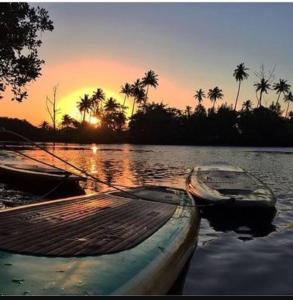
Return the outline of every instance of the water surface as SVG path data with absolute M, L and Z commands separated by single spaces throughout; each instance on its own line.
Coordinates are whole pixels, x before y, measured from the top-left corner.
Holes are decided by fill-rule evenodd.
M 201 220 L 198 246 L 190 261 L 181 290 L 183 294 L 293 294 L 292 274 L 293 266 L 293 176 L 293 148 L 256 148 L 222 147 L 168 146 L 118 145 L 56 145 L 54 153 L 96 176 L 102 180 L 111 184 L 126 186 L 135 186 L 145 184 L 165 185 L 174 187 L 185 188 L 185 177 L 194 165 L 218 161 L 222 161 L 240 166 L 258 177 L 271 187 L 277 198 L 277 214 L 271 225 L 261 229 L 244 224 L 240 226 L 231 224 L 214 224 L 205 219 Z M 0 184 L 2 198 L 22 203 L 39 198 L 35 195 L 18 191 L 13 187 Z M 41 151 L 27 149 L 22 152 L 62 167 L 66 166 Z M 85 186 L 87 194 L 96 190 L 103 191 L 108 191 L 108 186 L 87 182 Z M 7 160 L 24 160 L 11 152 L 1 152 L 1 158 Z

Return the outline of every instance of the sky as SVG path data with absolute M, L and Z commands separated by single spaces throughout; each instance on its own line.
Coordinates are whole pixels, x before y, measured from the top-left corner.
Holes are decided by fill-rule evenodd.
M 50 121 L 45 104 L 46 96 L 52 97 L 53 86 L 58 85 L 57 98 L 61 116 L 67 112 L 77 119 L 81 117 L 76 108 L 76 103 L 85 92 L 91 94 L 93 90 L 99 87 L 105 90 L 107 97 L 113 96 L 122 102 L 123 97 L 119 93 L 121 85 L 127 82 L 132 83 L 150 69 L 155 71 L 159 76 L 159 85 L 157 89 L 151 89 L 149 93 L 150 101 L 159 102 L 182 109 L 188 105 L 194 107 L 196 103 L 193 96 L 197 89 L 202 88 L 206 91 L 218 85 L 223 90 L 224 98 L 221 102 L 234 103 L 237 91 L 237 85 L 233 76 L 233 71 L 237 65 L 243 62 L 249 69 L 250 78 L 242 83 L 239 102 L 249 99 L 256 103 L 253 84 L 258 80 L 255 74 L 263 63 L 266 72 L 275 67 L 275 80 L 283 78 L 293 85 L 293 3 L 38 3 L 33 4 L 47 9 L 55 27 L 54 31 L 41 34 L 43 43 L 39 51 L 39 56 L 46 61 L 42 71 L 42 76 L 28 86 L 29 97 L 22 103 L 13 102 L 6 98 L 2 99 L 0 103 L 1 116 L 15 117 L 27 120 L 37 126 L 44 120 Z M 269 105 L 277 97 L 272 90 L 264 99 L 263 104 Z M 206 99 L 204 103 L 207 108 L 211 106 L 210 100 Z

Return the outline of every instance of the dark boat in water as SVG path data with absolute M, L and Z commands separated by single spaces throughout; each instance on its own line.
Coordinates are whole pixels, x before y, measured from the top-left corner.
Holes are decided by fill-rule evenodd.
M 79 185 L 79 181 L 84 181 L 85 178 L 60 169 L 54 168 L 53 167 L 37 165 L 21 163 L 14 163 L 0 162 L 0 181 L 14 186 L 21 189 L 28 191 L 37 192 L 44 192 L 49 190 L 55 187 L 62 186 L 62 189 L 59 189 L 59 193 L 62 190 L 62 195 L 72 194 L 81 194 L 81 188 Z
M 101 193 L 58 200 L 11 209 L 0 212 L 0 282 L 0 294 L 21 295 L 27 294 L 36 295 L 80 295 L 165 294 L 171 288 L 195 249 L 200 220 L 197 208 L 194 204 L 194 200 L 183 190 L 168 188 L 143 187 L 128 190 L 127 194 Z

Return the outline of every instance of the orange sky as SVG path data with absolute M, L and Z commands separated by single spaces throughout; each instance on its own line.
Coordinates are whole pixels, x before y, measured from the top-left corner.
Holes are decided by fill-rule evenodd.
M 116 61 L 108 59 L 78 59 L 67 63 L 52 65 L 47 64 L 43 66 L 42 76 L 33 83 L 28 86 L 29 97 L 21 103 L 11 101 L 5 97 L 0 103 L 1 115 L 26 119 L 32 123 L 38 125 L 45 120 L 49 121 L 49 116 L 46 110 L 45 102 L 46 96 L 52 97 L 53 87 L 58 84 L 57 97 L 60 111 L 59 118 L 61 118 L 63 114 L 67 113 L 76 118 L 81 118 L 76 107 L 76 103 L 84 93 L 90 93 L 100 86 L 105 92 L 107 97 L 113 96 L 122 103 L 124 97 L 119 93 L 121 85 L 125 82 L 133 83 L 137 78 L 142 77 L 147 70 L 132 66 L 126 65 Z M 184 88 L 181 84 L 180 86 L 163 74 L 159 73 L 159 87 L 155 90 L 150 88 L 149 97 L 151 101 L 167 103 L 171 105 L 182 107 L 193 104 L 192 91 L 188 88 Z
M 35 125 L 49 119 L 45 104 L 46 95 L 52 96 L 53 87 L 58 84 L 58 99 L 60 111 L 59 119 L 65 112 L 76 118 L 80 118 L 75 104 L 84 93 L 91 93 L 97 88 L 103 88 L 107 97 L 111 96 L 122 102 L 119 92 L 121 85 L 127 82 L 132 83 L 150 69 L 154 70 L 159 76 L 159 88 L 149 90 L 149 101 L 161 102 L 183 110 L 187 105 L 195 107 L 196 103 L 193 97 L 196 89 L 203 88 L 207 94 L 208 89 L 217 86 L 223 90 L 224 98 L 217 105 L 224 103 L 233 104 L 237 93 L 237 84 L 233 75 L 234 68 L 243 61 L 249 69 L 249 78 L 242 83 L 239 99 L 239 109 L 243 101 L 250 99 L 256 104 L 254 84 L 258 79 L 255 75 L 261 64 L 265 65 L 266 73 L 276 65 L 274 81 L 284 77 L 293 87 L 293 66 L 290 62 L 293 50 L 292 35 L 292 18 L 293 4 L 273 4 L 193 3 L 71 3 L 48 3 L 44 2 L 38 5 L 47 9 L 56 29 L 41 35 L 43 43 L 40 48 L 39 56 L 47 62 L 42 69 L 42 76 L 28 86 L 29 97 L 22 103 L 10 101 L 9 97 L 4 97 L 0 102 L 1 116 L 8 116 L 27 120 Z M 270 91 L 268 95 L 263 95 L 263 105 L 268 105 L 277 99 L 274 91 Z M 205 99 L 204 104 L 207 108 L 211 106 L 210 99 Z

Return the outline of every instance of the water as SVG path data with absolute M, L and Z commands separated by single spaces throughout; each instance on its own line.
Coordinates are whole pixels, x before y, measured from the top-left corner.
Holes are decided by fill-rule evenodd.
M 201 220 L 198 246 L 191 259 L 185 274 L 181 292 L 185 294 L 264 294 L 268 295 L 277 294 L 293 294 L 293 287 L 291 278 L 293 267 L 293 178 L 292 174 L 293 166 L 293 149 L 287 148 L 255 148 L 221 147 L 169 146 L 97 145 L 58 145 L 55 149 L 55 153 L 84 169 L 103 180 L 113 184 L 128 186 L 135 186 L 143 184 L 163 185 L 184 188 L 186 176 L 193 165 L 217 161 L 224 161 L 246 169 L 270 186 L 277 197 L 277 214 L 270 226 L 264 229 L 254 228 L 245 225 L 237 226 L 210 223 L 206 218 Z M 10 199 L 24 203 L 36 199 L 34 195 L 18 191 L 0 184 L 2 199 Z M 25 153 L 63 167 L 65 166 L 42 152 L 34 150 L 24 150 Z M 108 187 L 87 182 L 84 187 L 88 193 L 94 190 L 107 191 Z M 16 160 L 13 154 L 1 153 L 2 158 L 9 160 Z

